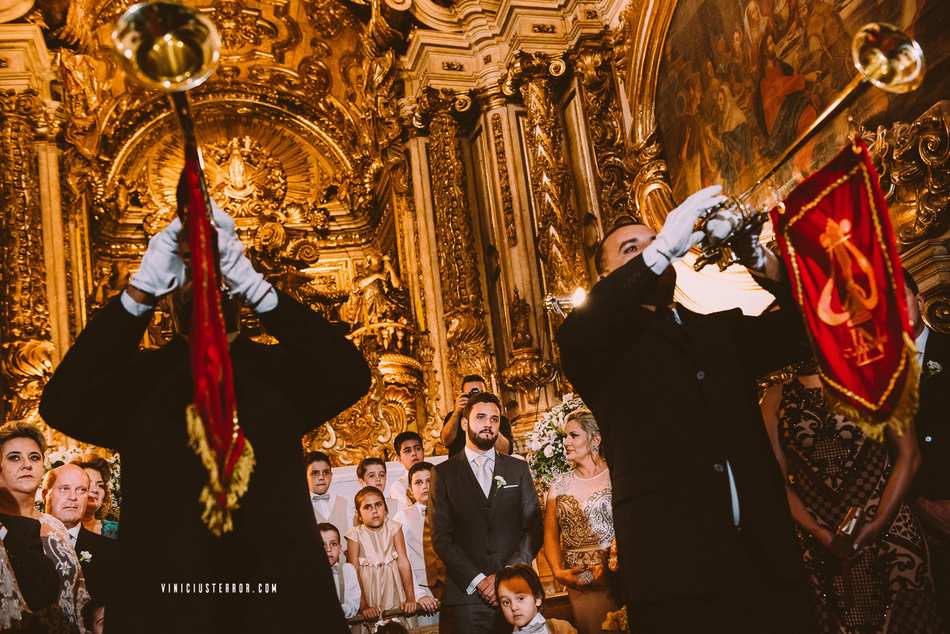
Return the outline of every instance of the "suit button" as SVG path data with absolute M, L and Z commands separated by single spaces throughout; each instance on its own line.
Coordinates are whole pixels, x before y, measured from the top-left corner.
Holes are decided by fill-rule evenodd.
M 932 443 L 934 439 L 933 440 L 933 436 L 929 435 L 926 435 L 924 438 L 924 442 L 928 443 Z
M 721 463 L 715 463 L 713 466 L 714 470 L 720 473 L 724 472 L 725 468 L 723 464 Z
M 696 377 L 699 381 L 700 381 L 704 380 L 705 376 L 705 372 L 701 370 L 697 372 Z

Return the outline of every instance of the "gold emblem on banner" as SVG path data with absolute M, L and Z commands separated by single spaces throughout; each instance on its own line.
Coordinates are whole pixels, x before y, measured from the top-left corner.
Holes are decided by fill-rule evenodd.
M 845 358 L 854 359 L 858 367 L 865 366 L 884 357 L 884 346 L 888 339 L 871 320 L 871 312 L 878 304 L 879 294 L 871 263 L 850 240 L 851 221 L 843 218 L 840 223 L 829 218 L 824 232 L 819 240 L 828 253 L 831 269 L 829 277 L 822 290 L 817 308 L 818 317 L 829 326 L 847 325 L 853 346 L 845 350 Z M 832 297 L 838 297 L 843 310 L 835 310 L 832 306 Z M 867 280 L 865 285 L 855 278 L 855 266 Z

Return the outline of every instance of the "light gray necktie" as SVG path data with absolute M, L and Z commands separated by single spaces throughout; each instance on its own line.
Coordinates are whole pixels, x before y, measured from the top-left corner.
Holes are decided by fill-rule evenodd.
M 476 465 L 476 476 L 485 496 L 489 496 L 491 477 L 492 472 L 489 459 L 485 454 L 477 457 L 474 461 Z

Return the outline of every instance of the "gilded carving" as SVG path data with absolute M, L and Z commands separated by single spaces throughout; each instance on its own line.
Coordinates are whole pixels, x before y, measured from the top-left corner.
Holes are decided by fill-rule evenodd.
M 555 379 L 557 375 L 556 367 L 552 363 L 543 360 L 539 350 L 535 348 L 529 324 L 531 307 L 527 300 L 521 297 L 516 288 L 509 309 L 511 335 L 513 350 L 508 364 L 501 374 L 504 384 L 510 388 L 524 393 L 529 403 L 536 404 L 539 400 L 541 388 Z
M 546 293 L 569 294 L 576 288 L 587 284 L 580 241 L 580 230 L 573 200 L 573 182 L 563 149 L 563 128 L 552 95 L 551 78 L 563 75 L 566 70 L 564 60 L 538 52 L 528 53 L 521 51 L 509 67 L 502 85 L 503 92 L 508 95 L 520 92 L 527 113 L 526 136 L 531 174 L 531 185 L 535 206 L 535 218 L 539 256 L 543 267 Z
M 629 170 L 636 175 L 633 180 L 631 196 L 635 202 L 638 214 L 644 223 L 658 230 L 663 224 L 667 214 L 674 206 L 667 165 L 663 155 L 663 149 L 653 133 L 650 137 L 634 146 L 628 156 Z
M 456 94 L 448 89 L 439 90 L 428 87 L 421 96 L 413 117 L 414 122 L 419 128 L 428 122 L 429 138 L 428 149 L 437 242 L 440 246 L 438 251 L 439 269 L 450 359 L 456 382 L 467 373 L 477 373 L 487 376 L 493 375 L 488 330 L 485 323 L 480 276 L 476 258 L 474 236 L 465 193 L 465 181 L 459 137 L 459 127 L 452 110 L 467 110 L 471 104 L 470 96 Z
M 43 386 L 50 375 L 52 352 L 44 249 L 37 162 L 35 147 L 36 126 L 44 123 L 45 111 L 35 90 L 30 89 L 22 91 L 0 90 L 0 199 L 3 212 L 0 216 L 0 341 L 2 345 L 2 362 L 0 366 L 4 386 L 5 422 L 37 418 L 36 410 Z
M 307 16 L 310 24 L 321 38 L 329 39 L 334 37 L 345 27 L 353 25 L 354 19 L 348 7 L 340 0 L 305 0 L 304 4 Z
M 278 27 L 261 16 L 261 10 L 253 9 L 233 0 L 216 0 L 207 11 L 212 18 L 218 30 L 222 45 L 225 49 L 236 50 L 251 46 L 260 46 L 265 39 L 272 39 L 278 36 Z
M 509 246 L 517 246 L 518 238 L 515 223 L 515 217 L 507 159 L 507 155 L 503 130 L 503 123 L 501 114 L 496 112 L 491 115 L 491 130 L 498 174 L 498 182 L 500 190 L 506 239 Z
M 580 80 L 582 89 L 580 93 L 584 104 L 587 123 L 594 151 L 597 174 L 602 224 L 606 227 L 612 226 L 620 215 L 638 216 L 634 197 L 630 196 L 634 174 L 627 162 L 623 115 L 616 84 L 612 71 L 610 46 L 582 46 L 573 57 L 575 71 Z
M 888 126 L 879 126 L 874 134 L 864 130 L 857 131 L 870 145 L 872 155 L 878 168 L 881 183 L 897 225 L 898 237 L 902 247 L 907 247 L 923 239 L 940 235 L 947 226 L 950 215 L 947 211 L 950 206 L 950 101 L 944 100 L 935 104 L 912 123 L 896 122 Z

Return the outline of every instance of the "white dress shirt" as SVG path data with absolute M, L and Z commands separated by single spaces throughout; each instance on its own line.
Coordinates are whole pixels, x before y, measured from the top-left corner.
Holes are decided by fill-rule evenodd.
M 356 568 L 351 564 L 344 562 L 339 562 L 332 567 L 332 572 L 337 594 L 346 619 L 351 619 L 358 613 L 361 599 L 361 591 L 357 576 Z M 343 588 L 342 599 L 341 597 L 341 571 L 342 573 Z
M 423 543 L 423 535 L 426 509 L 426 505 L 417 503 L 403 509 L 394 516 L 392 520 L 402 525 L 408 557 L 412 571 L 415 588 L 415 596 L 417 600 L 423 596 L 433 596 L 427 585 L 427 581 Z
M 929 337 L 930 331 L 928 327 L 924 326 L 922 332 L 916 337 L 915 341 L 917 353 L 917 358 L 918 366 L 923 369 L 927 341 Z M 921 374 L 923 377 L 923 372 Z
M 75 548 L 77 542 L 81 524 L 77 523 L 74 527 L 66 529 L 68 534 L 69 534 L 71 545 Z
M 483 457 L 488 460 L 488 464 L 484 468 L 484 472 L 491 473 L 494 469 L 496 454 L 494 448 L 481 452 L 471 448 L 466 444 L 464 451 L 469 464 L 486 497 L 489 495 L 491 484 L 491 477 L 488 475 L 487 482 L 483 482 L 484 475 L 480 473 L 479 467 L 477 461 Z M 466 593 L 470 595 L 474 593 L 478 585 L 487 576 L 483 573 L 479 573 L 472 580 L 466 590 Z
M 408 472 L 388 484 L 385 491 L 385 496 L 389 499 L 398 503 L 398 508 L 389 508 L 389 514 L 393 515 L 403 509 L 410 508 L 413 504 L 409 499 L 407 494 L 409 487 Z

